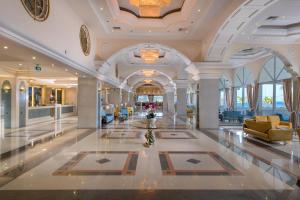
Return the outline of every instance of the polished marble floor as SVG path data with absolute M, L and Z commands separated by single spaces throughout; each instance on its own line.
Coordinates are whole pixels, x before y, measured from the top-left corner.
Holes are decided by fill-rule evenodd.
M 189 122 L 170 116 L 162 116 L 158 118 L 157 127 L 154 131 L 155 139 L 155 144 L 149 148 L 142 146 L 145 141 L 144 135 L 147 130 L 143 128 L 144 120 L 143 115 L 137 115 L 122 123 L 115 122 L 98 130 L 82 129 L 74 129 L 54 140 L 36 145 L 35 147 L 10 156 L 1 160 L 0 185 L 0 197 L 6 199 L 299 199 L 300 161 L 294 156 L 297 152 L 273 151 L 271 147 L 267 148 L 261 143 L 253 143 L 248 140 L 245 135 L 223 129 L 213 130 L 194 130 Z

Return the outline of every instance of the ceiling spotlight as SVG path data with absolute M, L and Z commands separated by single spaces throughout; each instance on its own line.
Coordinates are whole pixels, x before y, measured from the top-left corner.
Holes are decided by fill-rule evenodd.
M 147 31 L 150 33 L 153 31 L 149 30 Z
M 68 69 L 65 69 L 65 71 L 68 71 Z
M 201 9 L 196 10 L 199 12 L 201 12 Z
M 7 49 L 8 49 L 8 46 L 5 46 L 2 48 Z
M 20 66 L 22 66 L 22 63 L 17 64 Z
M 75 72 L 75 75 L 78 75 L 78 72 Z
M 31 58 L 34 60 L 36 60 L 36 57 L 34 56 Z
M 51 64 L 52 67 L 54 67 L 54 64 Z
M 103 11 L 103 7 L 101 7 L 100 10 Z

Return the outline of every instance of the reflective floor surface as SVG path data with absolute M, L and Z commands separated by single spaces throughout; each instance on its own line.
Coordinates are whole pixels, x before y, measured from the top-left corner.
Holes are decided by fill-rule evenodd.
M 110 124 L 98 130 L 86 129 L 73 129 L 68 133 L 21 152 L 1 159 L 0 197 L 6 199 L 299 199 L 300 195 L 299 186 L 300 169 L 299 156 L 299 143 L 292 144 L 297 148 L 288 152 L 271 145 L 267 147 L 264 143 L 247 138 L 243 133 L 226 129 L 212 130 L 194 130 L 188 121 L 184 121 L 170 116 L 159 116 L 157 123 L 158 128 L 154 130 L 155 144 L 149 148 L 144 147 L 146 129 L 143 115 L 137 115 L 124 122 Z

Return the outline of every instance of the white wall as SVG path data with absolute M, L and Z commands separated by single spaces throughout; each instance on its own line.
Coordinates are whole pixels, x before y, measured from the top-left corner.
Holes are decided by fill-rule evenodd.
M 20 0 L 1 0 L 0 5 L 0 27 L 17 34 L 17 36 L 35 43 L 55 53 L 83 66 L 93 68 L 95 55 L 96 41 L 93 31 L 89 28 L 91 39 L 91 52 L 89 56 L 85 56 L 82 52 L 80 44 L 79 33 L 81 25 L 86 23 L 70 8 L 65 0 L 54 0 L 50 1 L 50 13 L 48 19 L 43 22 L 34 21 L 29 15 L 23 6 Z

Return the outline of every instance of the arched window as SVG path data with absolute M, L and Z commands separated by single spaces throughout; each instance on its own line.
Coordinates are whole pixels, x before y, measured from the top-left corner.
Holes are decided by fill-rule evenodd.
M 291 75 L 286 71 L 285 66 L 281 59 L 279 57 L 273 56 L 273 57 L 269 59 L 263 67 L 261 71 L 259 79 L 260 87 L 260 94 L 259 105 L 261 110 L 264 111 L 270 111 L 274 112 L 276 110 L 285 110 L 286 108 L 284 103 L 283 88 L 282 80 L 291 78 Z
M 247 85 L 252 83 L 252 77 L 251 73 L 247 68 L 243 67 L 239 69 L 238 69 L 235 75 L 234 81 L 234 85 L 235 105 L 235 110 L 245 110 L 249 108 L 247 94 Z

